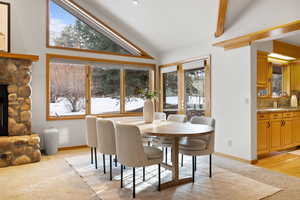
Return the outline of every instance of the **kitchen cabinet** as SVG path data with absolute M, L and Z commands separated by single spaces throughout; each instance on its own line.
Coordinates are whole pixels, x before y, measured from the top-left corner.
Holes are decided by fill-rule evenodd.
M 298 91 L 300 90 L 300 63 L 292 63 L 290 64 L 291 68 L 290 66 L 291 74 L 291 90 Z
M 300 116 L 298 117 L 299 116 L 295 116 L 295 118 L 293 120 L 292 125 L 293 141 L 294 141 L 293 144 L 296 145 L 300 145 Z
M 300 145 L 300 112 L 274 112 L 270 113 L 257 113 L 257 155 L 281 150 Z
M 269 151 L 269 141 L 270 125 L 270 121 L 268 120 L 258 120 L 257 131 L 257 152 L 260 154 L 264 153 L 268 153 Z
M 285 119 L 283 120 L 282 121 L 281 133 L 282 139 L 282 146 L 283 148 L 287 148 L 292 147 L 293 143 L 292 125 L 292 119 Z
M 281 131 L 282 124 L 282 120 L 278 119 L 275 119 L 270 121 L 270 150 L 273 151 L 279 150 L 281 147 L 281 135 L 282 129 Z
M 269 52 L 258 51 L 257 54 L 257 87 L 260 88 L 266 88 L 268 87 L 269 73 L 268 53 Z

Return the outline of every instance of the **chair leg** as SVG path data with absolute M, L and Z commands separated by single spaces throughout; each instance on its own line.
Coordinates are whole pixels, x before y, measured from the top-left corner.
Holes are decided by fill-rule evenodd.
M 184 156 L 185 155 L 181 154 L 181 167 L 183 167 L 183 162 Z
M 110 155 L 110 180 L 112 180 L 112 155 Z
M 93 164 L 93 147 L 91 147 L 91 164 Z
M 105 158 L 105 154 L 103 154 L 103 166 L 104 174 L 106 174 L 106 169 Z
M 120 184 L 121 182 L 121 188 L 123 188 L 123 165 L 121 165 L 121 179 Z
M 143 181 L 145 181 L 145 167 L 143 167 Z
M 115 165 L 116 168 L 117 166 L 117 156 L 116 154 L 114 159 Z
M 95 168 L 98 169 L 97 162 L 97 150 L 95 146 L 94 150 L 95 160 Z
M 162 190 L 161 189 L 160 187 L 161 185 L 161 166 L 162 165 L 158 164 L 158 191 Z
M 209 157 L 209 176 L 211 179 L 212 175 L 212 154 L 210 154 Z
M 197 157 L 196 156 L 194 157 L 195 161 L 195 165 L 194 170 L 197 171 Z
M 135 198 L 135 167 L 133 167 L 133 198 Z
M 192 181 L 194 184 L 195 174 L 195 158 L 196 157 L 192 156 Z
M 168 159 L 167 160 L 168 157 L 168 149 L 169 148 L 165 147 L 165 162 L 167 165 Z

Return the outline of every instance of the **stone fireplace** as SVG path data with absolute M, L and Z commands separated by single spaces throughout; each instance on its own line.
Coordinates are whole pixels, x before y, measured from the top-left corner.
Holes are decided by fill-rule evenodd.
M 17 165 L 41 161 L 40 146 L 40 140 L 39 136 L 31 132 L 31 89 L 30 85 L 31 77 L 32 60 L 30 56 L 26 55 L 0 53 L 0 167 L 4 167 L 12 165 Z

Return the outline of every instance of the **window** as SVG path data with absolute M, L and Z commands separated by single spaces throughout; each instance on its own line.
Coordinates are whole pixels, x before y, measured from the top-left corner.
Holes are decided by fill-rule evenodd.
M 76 119 L 83 118 L 87 114 L 106 116 L 135 115 L 142 112 L 144 100 L 139 97 L 137 91 L 140 89 L 154 89 L 152 75 L 154 73 L 155 65 L 142 63 L 124 62 L 118 61 L 76 57 L 47 54 L 47 120 L 66 119 Z
M 186 114 L 189 119 L 192 116 L 198 115 L 199 116 L 204 115 L 209 116 L 211 111 L 210 100 L 211 91 L 210 86 L 210 78 L 211 74 L 210 67 L 210 57 L 208 56 L 203 58 L 193 59 L 188 61 L 176 62 L 176 64 L 169 64 L 161 67 L 160 72 L 161 81 L 160 83 L 162 92 L 161 96 L 160 109 L 168 114 L 175 113 Z
M 177 71 L 175 71 L 171 72 L 163 73 L 163 89 L 164 99 L 163 106 L 164 110 L 177 110 L 178 108 L 178 94 Z
M 149 82 L 150 78 L 149 75 L 149 70 L 125 69 L 125 78 L 126 90 L 125 95 L 126 93 L 125 104 L 125 111 L 128 112 L 141 112 L 143 111 L 144 101 L 138 94 L 140 90 L 144 90 L 149 89 Z
M 85 98 L 86 92 L 85 87 L 86 67 L 85 65 L 77 64 L 72 64 L 55 62 L 51 62 L 50 65 L 51 89 L 50 112 L 50 116 L 55 117 L 65 116 L 80 115 L 85 114 L 86 110 Z
M 140 57 L 141 56 L 151 58 L 150 56 L 132 44 L 120 35 L 78 5 L 71 0 L 49 0 L 48 13 L 48 34 L 47 43 L 48 47 L 57 48 L 61 48 L 73 50 L 82 50 L 94 52 L 122 55 L 136 56 Z
M 120 68 L 114 65 L 108 65 L 107 67 L 103 67 L 103 63 L 102 65 L 92 65 L 92 77 L 91 100 L 91 114 L 95 114 L 120 113 Z
M 283 68 L 279 65 L 273 65 L 272 70 L 272 96 L 282 96 L 283 94 Z
M 188 115 L 203 115 L 204 108 L 205 94 L 204 95 L 205 89 L 205 73 L 204 68 L 199 68 L 201 69 L 194 69 L 185 71 L 184 75 L 185 97 L 185 108 Z

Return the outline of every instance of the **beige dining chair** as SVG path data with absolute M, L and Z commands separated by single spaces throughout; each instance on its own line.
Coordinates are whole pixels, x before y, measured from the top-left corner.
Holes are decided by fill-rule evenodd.
M 164 149 L 165 153 L 165 163 L 169 162 L 168 161 L 168 147 L 171 147 L 173 142 L 173 140 L 167 137 L 159 137 L 154 140 L 153 141 L 154 145 L 156 146 L 160 146 Z M 184 123 L 186 120 L 186 115 L 180 114 L 170 114 L 167 119 L 167 121 L 171 121 L 175 122 Z
M 154 120 L 166 120 L 166 114 L 163 112 L 155 112 L 154 115 Z
M 123 188 L 123 166 L 132 167 L 133 169 L 133 198 L 135 198 L 135 168 L 139 167 L 143 167 L 143 180 L 145 180 L 145 166 L 155 165 L 158 164 L 158 189 L 160 192 L 160 165 L 163 159 L 163 152 L 159 149 L 155 147 L 149 146 L 143 146 L 142 141 L 142 137 L 139 128 L 136 126 L 132 125 L 118 124 L 117 122 L 115 136 L 116 140 L 116 150 L 119 163 L 121 163 L 121 188 Z
M 184 123 L 182 122 L 186 122 L 186 117 L 187 119 L 186 115 L 182 114 L 169 114 L 167 120 L 169 121 L 180 122 Z
M 85 129 L 86 129 L 85 133 L 86 143 L 91 149 L 91 163 L 92 165 L 95 160 L 95 167 L 97 170 L 97 137 L 96 122 L 96 118 L 97 117 L 88 115 L 85 119 L 86 123 Z
M 110 161 L 110 180 L 112 180 L 112 155 L 116 155 L 115 133 L 115 128 L 114 123 L 110 120 L 102 119 L 98 118 L 96 122 L 97 132 L 97 143 L 98 151 L 103 154 L 103 162 L 104 174 L 105 172 L 105 155 L 109 155 Z
M 209 155 L 209 177 L 212 177 L 212 154 L 214 151 L 214 143 L 215 135 L 214 130 L 212 133 L 200 136 L 192 137 L 185 137 L 180 140 L 179 145 L 179 152 L 184 155 L 192 156 L 192 162 L 193 180 L 194 182 L 194 173 L 196 170 L 196 157 L 198 156 Z M 193 116 L 195 117 L 192 117 L 190 122 L 193 124 L 203 124 L 208 125 L 214 128 L 215 128 L 215 120 L 212 118 L 201 116 L 202 117 L 197 116 Z M 182 161 L 183 163 L 183 158 Z

